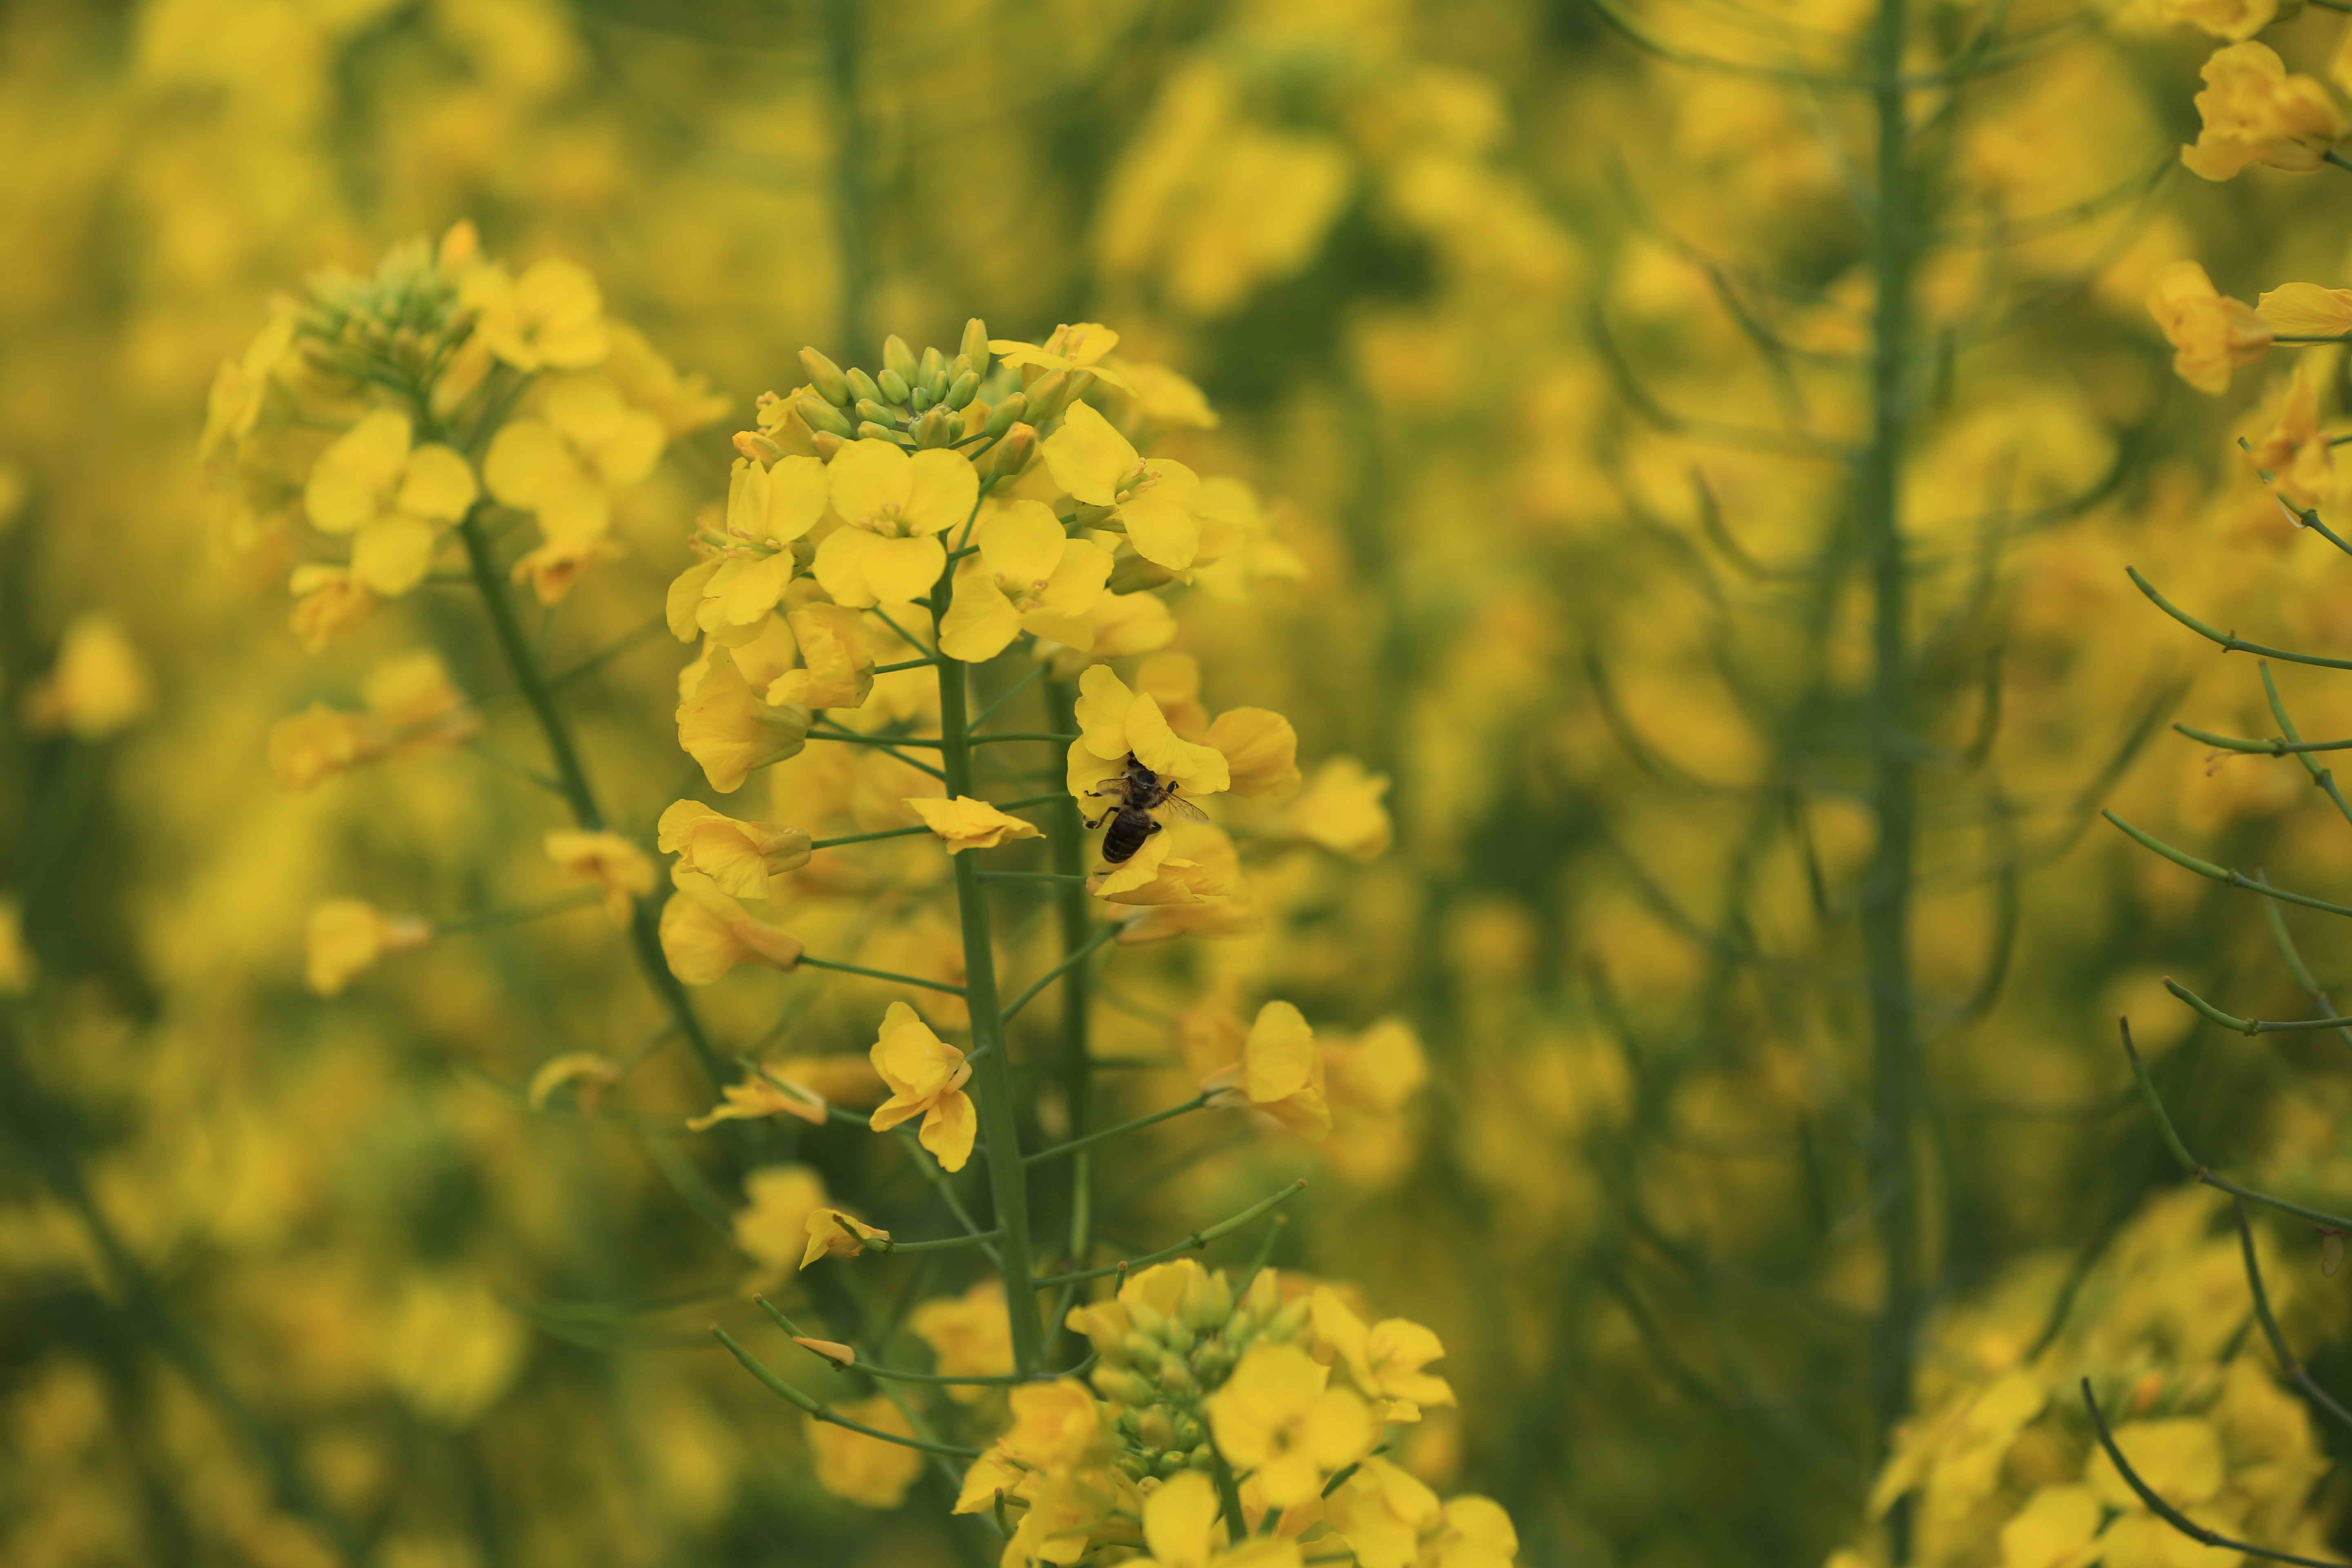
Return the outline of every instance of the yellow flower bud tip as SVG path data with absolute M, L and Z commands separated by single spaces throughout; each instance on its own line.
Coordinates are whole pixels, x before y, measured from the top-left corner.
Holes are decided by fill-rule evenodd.
M 785 455 L 782 447 L 771 437 L 759 431 L 737 431 L 732 437 L 732 444 L 740 456 L 764 466 L 772 466 Z
M 991 452 L 991 474 L 1006 479 L 1017 477 L 1032 461 L 1038 448 L 1038 436 L 1034 426 L 1024 423 L 1015 423 L 1010 426 Z
M 976 317 L 969 320 L 963 328 L 959 346 L 959 353 L 977 374 L 985 374 L 990 354 L 989 338 L 984 321 Z
M 845 439 L 828 431 L 814 432 L 811 439 L 815 454 L 820 460 L 829 463 L 847 444 Z
M 794 1342 L 816 1354 L 838 1369 L 849 1367 L 856 1363 L 856 1357 L 854 1348 L 844 1343 L 803 1336 L 794 1336 Z

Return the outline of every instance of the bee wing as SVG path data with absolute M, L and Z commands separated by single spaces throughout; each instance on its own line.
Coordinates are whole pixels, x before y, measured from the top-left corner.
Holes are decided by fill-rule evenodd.
M 1160 803 L 1160 806 L 1177 818 L 1205 825 L 1212 823 L 1212 818 L 1202 809 L 1192 802 L 1178 795 L 1171 794 Z

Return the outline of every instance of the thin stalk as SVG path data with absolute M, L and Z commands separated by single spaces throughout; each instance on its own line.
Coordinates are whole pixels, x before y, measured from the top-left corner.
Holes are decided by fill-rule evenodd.
M 1003 1012 L 1003 1021 L 1010 1022 L 1027 1004 L 1060 977 L 1082 972 L 1090 954 L 1117 936 L 1119 928 L 1107 922 L 1082 937 L 1077 946 L 1067 951 L 1065 957 L 1030 986 Z M 1063 906 L 1066 942 L 1068 939 L 1072 918 L 1068 912 L 1068 895 L 1066 891 Z M 1079 990 L 1075 1002 L 1065 1001 L 1067 1008 L 1085 1002 L 1084 989 Z M 1087 898 L 1082 886 L 1075 886 L 1071 889 L 1082 901 Z M 1083 908 L 1078 918 L 1087 918 Z
M 986 724 L 1006 703 L 1044 676 L 1048 667 L 1043 662 L 1037 664 L 981 709 L 972 721 L 972 726 L 976 731 Z M 1075 721 L 1063 722 L 1057 710 L 1056 724 L 1058 728 L 1075 728 Z
M 1002 742 L 1052 742 L 1067 745 L 1080 739 L 1078 733 L 1027 732 L 998 732 L 973 737 L 973 744 L 980 745 Z
M 924 1373 L 883 1365 L 867 1359 L 845 1363 L 811 1348 L 812 1352 L 836 1369 L 851 1368 L 877 1379 L 946 1386 L 1008 1386 L 1085 1375 L 1097 1358 L 1091 1353 L 1076 1365 L 1066 1369 L 1025 1373 L 953 1375 Z M 798 1326 L 763 1295 L 754 1300 L 781 1328 L 796 1340 L 804 1337 Z
M 555 770 L 557 781 L 578 826 L 591 832 L 604 829 L 606 823 L 569 727 L 518 619 L 482 525 L 483 508 L 478 505 L 461 520 L 458 529 L 474 581 L 509 673 L 535 717 Z M 647 983 L 667 1006 L 701 1067 L 714 1094 L 727 1079 L 724 1060 L 711 1044 L 682 985 L 670 970 L 658 941 L 658 901 L 646 897 L 635 900 L 629 931 L 632 948 Z
M 2243 1200 L 2233 1199 L 2232 1211 L 2241 1243 L 2242 1261 L 2258 1321 L 2284 1374 L 2304 1390 L 2306 1395 L 2340 1424 L 2352 1428 L 2352 1411 L 2320 1386 L 2293 1352 L 2275 1317 L 2260 1268 L 2253 1234 Z
M 1871 433 L 1856 466 L 1856 519 L 1873 605 L 1873 677 L 1869 705 L 1874 752 L 1871 797 L 1877 822 L 1876 844 L 1862 884 L 1860 910 L 1872 1039 L 1872 1117 L 1867 1147 L 1868 1184 L 1877 1202 L 1885 1275 L 1884 1306 L 1872 1328 L 1869 1371 L 1877 1452 L 1882 1456 L 1909 1406 L 1916 1344 L 1924 1300 L 1919 1275 L 1923 1193 L 1916 1170 L 1916 1136 L 1923 1108 L 1910 946 L 1916 824 L 1909 638 L 1909 580 L 1900 500 L 1902 468 L 1911 415 L 1911 299 L 1916 245 L 1908 94 L 1903 67 L 1909 38 L 1908 0 L 1878 0 L 1867 49 L 1876 133 L 1870 260 L 1874 296 L 1870 370 Z M 1890 1520 L 1890 1555 L 1898 1565 L 1910 1557 L 1908 1517 L 1899 1510 Z
M 929 1441 L 887 1432 L 834 1412 L 828 1405 L 813 1398 L 774 1374 L 722 1329 L 715 1325 L 709 1331 L 766 1388 L 802 1409 L 809 1416 L 878 1440 L 928 1454 L 967 1459 L 979 1458 L 980 1450 L 971 1447 Z
M 2342 1568 L 2344 1564 L 2262 1547 L 2218 1533 L 2191 1521 L 2150 1487 L 2134 1469 L 2118 1447 L 2093 1393 L 2089 1377 L 2080 1379 L 2080 1390 L 2098 1440 L 2116 1471 L 2147 1508 L 2174 1530 L 2202 1545 L 2305 1568 Z
M 1014 1069 L 1005 1048 L 989 907 L 976 855 L 951 858 L 967 976 L 966 990 L 972 1036 L 979 1137 L 986 1154 L 995 1218 L 1005 1235 L 998 1246 L 1016 1371 L 1031 1372 L 1042 1364 L 1042 1337 L 1036 1304 L 1026 1171 L 1022 1158 Z M 950 795 L 971 795 L 974 786 L 968 707 L 968 668 L 958 660 L 942 660 L 939 667 L 943 763 Z M 932 596 L 935 616 L 945 616 L 950 578 L 944 571 Z
M 2205 1000 L 2190 990 L 2168 977 L 2163 984 L 2169 993 L 2209 1021 L 2248 1036 L 2269 1033 L 2310 1031 L 2352 1027 L 2352 1016 L 2327 1016 L 2304 1020 L 2278 1021 L 2249 1019 L 2231 1015 Z
M 2297 752 L 2298 761 L 2312 779 L 2314 785 L 2325 794 L 2347 823 L 2352 823 L 2352 806 L 2336 783 L 2331 770 L 2322 765 L 2310 756 Z M 2300 746 L 2300 733 L 2286 710 L 2267 662 L 2257 665 L 2274 720 L 2286 742 Z
M 592 889 L 540 903 L 515 909 L 486 910 L 430 923 L 436 936 L 460 934 L 520 924 L 601 903 L 604 895 Z
M 2215 1173 L 2190 1152 L 2173 1122 L 2133 1041 L 2127 1019 L 2119 1019 L 2119 1028 L 2128 1064 L 2143 1100 L 2167 1148 L 2189 1178 L 2245 1201 L 2257 1203 L 2332 1230 L 2352 1235 L 2352 1218 L 2322 1211 L 2250 1188 Z
M 1156 1112 L 1076 1137 L 1060 1143 L 1034 1151 L 1024 1156 L 1025 1163 L 1034 1164 L 1074 1154 L 1097 1143 L 1203 1109 L 1210 1104 L 1210 1094 L 1203 1092 L 1191 1100 Z
M 1210 1242 L 1249 1225 L 1297 1194 L 1308 1184 L 1301 1178 L 1229 1218 L 1195 1231 L 1175 1244 L 1115 1264 L 1067 1271 L 1038 1278 L 1034 1283 L 1040 1288 L 1123 1275 L 1129 1271 L 1205 1247 Z
M 656 633 L 667 630 L 667 615 L 658 614 L 595 653 L 585 657 L 577 663 L 551 677 L 548 683 L 551 690 L 560 690 L 576 680 L 585 678 Z
M 2102 809 L 2103 817 L 2148 850 L 2199 875 L 2237 888 L 2257 892 L 2270 899 L 2333 914 L 2352 917 L 2352 907 L 2279 889 L 2264 881 L 2188 854 L 2132 826 L 2111 810 Z
M 967 988 L 950 984 L 874 968 L 803 955 L 797 961 L 800 965 L 847 973 L 959 995 L 965 995 Z
M 1085 1138 L 1091 1117 L 1093 1061 L 1090 1037 L 1093 973 L 1086 959 L 1107 938 L 1097 931 L 1092 900 L 1081 881 L 1066 881 L 1055 894 L 1062 956 L 1055 971 L 1066 978 L 1061 995 L 1059 1074 L 1067 1127 L 1073 1138 Z M 1094 1159 L 1083 1148 L 1073 1155 L 1066 1172 L 1067 1256 L 1083 1262 L 1092 1247 L 1094 1215 Z M 1063 878 L 1083 877 L 1087 857 L 1083 816 L 1076 798 L 1064 792 L 1049 814 L 1046 828 L 1053 866 Z M 1068 681 L 1048 681 L 1045 695 L 1050 723 L 1056 731 L 1076 731 L 1076 688 Z M 1077 1285 L 1066 1285 L 1050 1323 L 1057 1345 Z M 1031 998 L 1034 986 L 1013 1004 L 1015 1014 Z M 1099 931 L 1114 933 L 1118 928 L 1106 921 Z
M 813 841 L 810 847 L 813 851 L 861 843 L 931 833 L 931 829 L 925 824 L 912 826 L 853 834 Z

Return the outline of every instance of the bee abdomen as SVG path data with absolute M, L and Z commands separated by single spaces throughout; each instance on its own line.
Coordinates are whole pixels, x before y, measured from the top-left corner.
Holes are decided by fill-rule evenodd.
M 1105 861 L 1111 864 L 1120 864 L 1130 858 L 1160 825 L 1143 811 L 1122 810 L 1115 814 L 1103 839 L 1101 853 Z

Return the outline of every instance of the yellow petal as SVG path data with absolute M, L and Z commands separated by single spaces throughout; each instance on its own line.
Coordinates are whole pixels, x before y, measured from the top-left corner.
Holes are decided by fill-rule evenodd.
M 509 422 L 493 438 L 483 463 L 483 480 L 492 495 L 508 505 L 534 510 L 549 499 L 585 483 L 569 447 L 554 426 L 541 419 L 526 418 Z
M 1060 428 L 1044 441 L 1041 449 L 1051 477 L 1063 489 L 1083 504 L 1107 506 L 1116 502 L 1119 484 L 1140 465 L 1135 448 L 1091 405 L 1077 402 L 1069 406 Z
M 927 1115 L 918 1135 L 921 1145 L 934 1154 L 942 1169 L 951 1173 L 961 1171 L 968 1162 L 976 1137 L 976 1110 L 970 1097 L 959 1091 L 952 1091 L 940 1098 Z
M 1230 784 L 1230 770 L 1224 755 L 1213 748 L 1183 741 L 1174 733 L 1155 700 L 1148 694 L 1138 694 L 1129 705 L 1125 728 L 1129 746 L 1139 763 L 1163 777 L 1180 782 L 1187 795 L 1199 795 L 1224 791 Z
M 811 569 L 820 585 L 836 604 L 856 607 L 871 606 L 878 598 L 867 581 L 866 567 L 870 552 L 884 541 L 879 536 L 860 527 L 838 527 L 818 545 Z
M 909 457 L 894 443 L 870 438 L 849 442 L 835 456 L 827 469 L 830 501 L 835 510 L 854 523 L 905 507 L 913 479 Z
M 1155 484 L 1118 504 L 1118 514 L 1137 553 L 1149 562 L 1175 572 L 1192 566 L 1200 543 L 1200 521 L 1185 503 L 1181 491 L 1164 484 Z
M 976 525 L 972 539 L 988 571 L 998 577 L 1024 584 L 1042 584 L 1054 573 L 1060 561 L 1066 541 L 1063 527 L 1050 509 L 1036 500 L 1013 500 L 991 510 Z
M 902 515 L 906 525 L 914 532 L 933 534 L 961 525 L 971 517 L 978 497 L 978 476 L 971 461 L 960 452 L 945 448 L 929 448 L 915 453 L 909 461 L 908 494 Z
M 986 566 L 968 559 L 959 567 L 949 610 L 939 624 L 939 647 L 949 658 L 969 663 L 983 662 L 1002 652 L 1022 630 L 1022 618 Z
M 2298 336 L 2338 336 L 2352 331 L 2352 289 L 2331 289 L 2306 282 L 2291 282 L 2260 295 L 2256 307 L 2257 313 L 2274 332 Z
M 393 513 L 369 523 L 359 531 L 353 542 L 352 568 L 354 580 L 381 597 L 393 597 L 408 593 L 421 583 L 429 571 L 437 536 L 430 524 L 419 518 Z
M 396 501 L 401 511 L 444 521 L 454 521 L 461 518 L 478 495 L 478 488 L 470 466 L 461 455 L 448 446 L 434 443 L 419 447 L 410 455 Z
M 1134 703 L 1134 694 L 1108 665 L 1091 665 L 1081 674 L 1075 712 L 1084 746 L 1097 757 L 1114 761 L 1123 759 L 1131 749 L 1127 737 L 1127 717 Z
M 887 539 L 868 535 L 873 541 L 865 552 L 862 570 L 866 584 L 877 602 L 902 602 L 922 598 L 929 593 L 945 566 L 946 549 L 937 537 L 929 534 L 909 538 Z
M 1229 788 L 1237 795 L 1257 795 L 1298 784 L 1302 776 L 1296 763 L 1297 736 L 1293 727 L 1284 716 L 1264 709 L 1240 708 L 1221 714 L 1209 729 L 1206 742 L 1226 758 L 1231 773 Z

